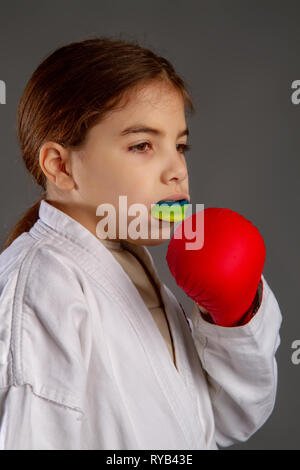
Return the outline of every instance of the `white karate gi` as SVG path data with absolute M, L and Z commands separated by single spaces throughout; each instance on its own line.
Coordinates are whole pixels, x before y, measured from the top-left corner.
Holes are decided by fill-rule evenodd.
M 177 300 L 169 288 L 160 281 L 150 253 L 145 246 L 130 245 L 141 258 L 151 265 L 152 275 L 159 284 L 174 342 L 178 371 L 173 362 L 164 340 L 136 288 L 121 266 L 104 245 L 81 224 L 43 200 L 40 207 L 39 219 L 29 232 L 22 233 L 0 256 L 0 449 L 112 449 L 116 450 L 133 449 L 215 449 L 248 439 L 266 420 L 273 410 L 277 384 L 277 368 L 275 353 L 280 343 L 279 331 L 282 319 L 278 302 L 263 275 L 263 296 L 260 308 L 248 324 L 238 327 L 223 327 L 206 322 L 201 316 L 196 303 L 187 321 Z

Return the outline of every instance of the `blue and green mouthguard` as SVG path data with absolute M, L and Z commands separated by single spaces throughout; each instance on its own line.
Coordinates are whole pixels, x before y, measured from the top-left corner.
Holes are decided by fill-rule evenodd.
M 151 215 L 156 218 L 159 219 L 171 222 L 179 222 L 184 220 L 188 206 L 189 202 L 187 199 L 182 199 L 175 201 L 160 201 L 155 204 L 151 210 Z

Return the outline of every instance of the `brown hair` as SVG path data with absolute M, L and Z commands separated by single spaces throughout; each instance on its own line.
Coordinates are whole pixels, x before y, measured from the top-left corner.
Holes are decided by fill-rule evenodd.
M 126 92 L 136 85 L 154 80 L 166 80 L 179 91 L 192 114 L 195 110 L 184 80 L 178 75 L 169 61 L 152 50 L 140 46 L 136 40 L 126 40 L 110 37 L 93 37 L 79 42 L 73 42 L 54 50 L 42 61 L 29 79 L 19 103 L 17 116 L 18 128 L 18 137 L 23 159 L 27 169 L 44 192 L 40 199 L 29 209 L 15 226 L 5 242 L 4 250 L 20 235 L 31 228 L 38 219 L 40 202 L 47 197 L 47 179 L 39 163 L 39 150 L 43 143 L 49 140 L 54 141 L 66 147 L 78 147 L 83 145 L 88 130 L 105 117 L 108 112 L 116 108 Z

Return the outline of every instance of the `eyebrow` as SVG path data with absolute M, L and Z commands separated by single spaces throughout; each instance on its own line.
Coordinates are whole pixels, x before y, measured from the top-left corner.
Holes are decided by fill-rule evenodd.
M 127 128 L 123 130 L 120 134 L 120 136 L 124 136 L 133 133 L 148 133 L 159 136 L 163 136 L 164 134 L 163 132 L 157 129 L 149 127 L 142 125 L 135 125 Z M 190 132 L 188 128 L 186 128 L 178 134 L 177 138 L 187 135 L 188 136 Z

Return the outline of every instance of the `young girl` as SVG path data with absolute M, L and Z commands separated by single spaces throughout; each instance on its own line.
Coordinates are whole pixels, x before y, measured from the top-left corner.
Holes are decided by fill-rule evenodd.
M 139 239 L 128 234 L 126 238 L 119 237 L 119 195 L 127 195 L 127 205 L 142 203 L 150 210 L 151 205 L 164 199 L 189 198 L 188 176 L 185 155 L 188 132 L 185 119 L 185 105 L 194 111 L 193 105 L 184 83 L 168 60 L 137 44 L 113 38 L 95 38 L 69 44 L 54 51 L 38 66 L 27 84 L 18 108 L 18 128 L 21 150 L 27 168 L 44 191 L 43 195 L 16 226 L 0 256 L 0 448 L 8 449 L 214 449 L 247 439 L 263 424 L 273 410 L 277 381 L 276 351 L 280 341 L 281 312 L 273 293 L 263 275 L 255 299 L 255 315 L 239 326 L 225 327 L 214 323 L 206 310 L 195 302 L 191 318 L 186 318 L 178 301 L 159 277 L 149 251 L 144 245 L 153 246 L 165 242 L 162 232 L 164 222 L 159 222 L 158 237 Z M 97 215 L 97 206 L 106 202 L 116 209 L 116 237 L 112 234 L 107 238 L 97 229 L 101 216 Z

